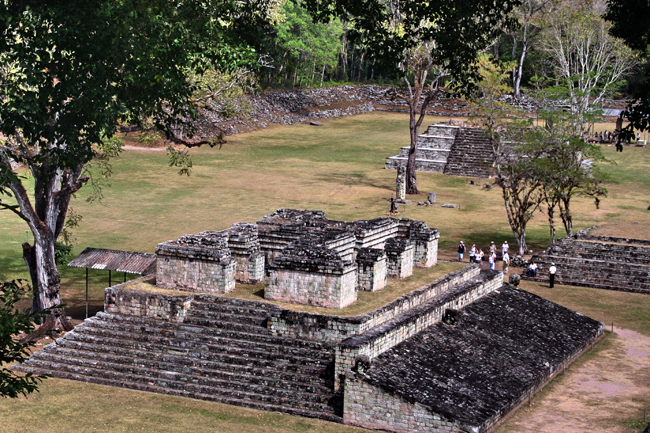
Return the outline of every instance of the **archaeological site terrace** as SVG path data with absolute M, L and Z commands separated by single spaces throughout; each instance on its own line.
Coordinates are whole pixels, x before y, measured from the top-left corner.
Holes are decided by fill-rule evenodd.
M 253 224 L 239 223 L 226 230 L 201 232 L 158 244 L 156 273 L 105 289 L 105 309 L 14 368 L 24 372 L 52 374 L 56 377 L 207 400 L 395 432 L 484 432 L 496 425 L 603 335 L 603 324 L 503 282 L 503 273 L 471 265 L 458 269 L 367 312 L 350 317 L 336 313 L 356 302 L 359 291 L 377 295 L 390 289 L 390 282 L 411 277 L 414 267 L 436 267 L 439 231 L 413 219 L 380 218 L 350 222 L 329 220 L 319 211 L 280 209 Z M 251 300 L 231 296 L 237 285 L 263 284 L 263 298 Z M 318 308 L 316 313 L 282 306 L 288 303 Z

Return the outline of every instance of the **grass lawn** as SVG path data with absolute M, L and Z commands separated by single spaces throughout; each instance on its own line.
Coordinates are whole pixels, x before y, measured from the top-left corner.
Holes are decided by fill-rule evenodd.
M 223 149 L 191 149 L 195 167 L 190 177 L 177 175 L 162 150 L 126 150 L 114 164 L 115 173 L 101 203 L 86 203 L 87 190 L 80 191 L 71 206 L 84 218 L 73 234 L 77 239 L 75 254 L 90 246 L 153 253 L 157 243 L 206 230 L 221 230 L 238 221 L 255 222 L 280 207 L 324 210 L 328 218 L 346 220 L 387 216 L 389 204 L 385 199 L 394 194 L 395 171 L 384 170 L 384 159 L 408 144 L 408 115 L 377 112 L 358 116 L 322 121 L 319 127 L 302 124 L 272 128 L 231 137 Z M 273 432 L 314 431 L 361 431 L 338 425 L 171 397 L 52 379 L 43 383 L 41 393 L 30 398 L 0 402 L 0 431 L 264 431 Z M 418 185 L 422 193 L 410 200 L 425 201 L 428 191 L 436 191 L 438 203 L 460 204 L 460 209 L 411 205 L 400 205 L 401 216 L 421 220 L 441 231 L 439 257 L 452 259 L 459 239 L 486 249 L 490 241 L 514 243 L 498 188 L 483 188 L 494 181 L 481 178 L 472 186 L 469 179 L 432 173 L 418 173 Z M 592 201 L 578 197 L 573 203 L 575 229 L 616 222 L 630 236 L 650 237 L 650 174 L 650 149 L 626 147 L 624 153 L 615 153 L 613 147 L 604 147 L 604 154 L 614 162 L 604 167 L 618 183 L 608 185 L 609 195 L 596 210 Z M 597 319 L 650 335 L 649 296 L 560 286 L 552 291 L 524 283 L 525 288 Z M 21 243 L 32 240 L 24 222 L 7 211 L 0 213 L 0 280 L 28 277 L 21 255 Z M 62 294 L 69 315 L 82 319 L 85 270 L 61 267 Z M 545 215 L 537 214 L 527 230 L 529 247 L 538 251 L 548 246 L 548 232 Z M 107 272 L 90 270 L 91 313 L 102 309 L 104 289 L 108 283 Z M 420 274 L 394 290 L 402 293 L 420 285 Z M 242 289 L 241 295 L 255 299 L 258 289 Z M 429 116 L 424 125 L 445 119 Z M 440 264 L 440 271 L 454 268 L 451 264 Z M 113 282 L 122 281 L 122 274 L 113 274 Z M 360 305 L 371 302 L 360 295 Z

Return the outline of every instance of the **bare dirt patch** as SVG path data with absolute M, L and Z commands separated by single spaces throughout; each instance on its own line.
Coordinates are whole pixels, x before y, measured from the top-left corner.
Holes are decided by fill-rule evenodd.
M 541 392 L 534 396 L 530 407 L 524 406 L 511 418 L 498 428 L 495 432 L 578 433 L 588 431 L 594 433 L 624 433 L 639 432 L 643 427 L 643 410 L 650 402 L 650 337 L 634 331 L 615 327 L 592 352 L 588 352 Z

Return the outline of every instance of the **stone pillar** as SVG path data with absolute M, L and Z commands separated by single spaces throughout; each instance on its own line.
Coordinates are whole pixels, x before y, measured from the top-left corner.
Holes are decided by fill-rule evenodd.
M 400 166 L 397 168 L 396 189 L 396 200 L 404 200 L 406 193 L 406 166 Z
M 429 203 L 433 204 L 436 203 L 436 193 L 434 192 L 430 192 L 428 195 L 428 199 Z
M 414 256 L 414 244 L 408 239 L 390 238 L 386 243 L 385 249 L 388 260 L 388 276 L 394 278 L 401 279 L 409 277 L 413 274 Z

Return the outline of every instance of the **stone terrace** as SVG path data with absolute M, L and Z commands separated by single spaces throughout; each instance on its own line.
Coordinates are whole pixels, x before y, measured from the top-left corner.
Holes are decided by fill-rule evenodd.
M 485 432 L 548 381 L 568 363 L 603 335 L 603 324 L 522 290 L 506 285 L 458 311 L 451 311 L 444 319 L 369 362 L 358 361 L 356 371 L 349 370 L 346 374 L 344 421 L 350 424 L 399 432 L 423 431 L 432 432 L 454 431 Z
M 579 232 L 576 239 L 572 238 L 566 238 L 559 241 L 542 253 L 535 254 L 532 258 L 542 269 L 534 279 L 538 281 L 548 281 L 548 275 L 547 270 L 553 262 L 557 265 L 556 283 L 560 284 L 573 285 L 642 293 L 650 293 L 650 245 L 644 240 L 625 239 L 602 236 L 592 236 L 585 232 Z M 523 274 L 522 278 L 533 279 Z

